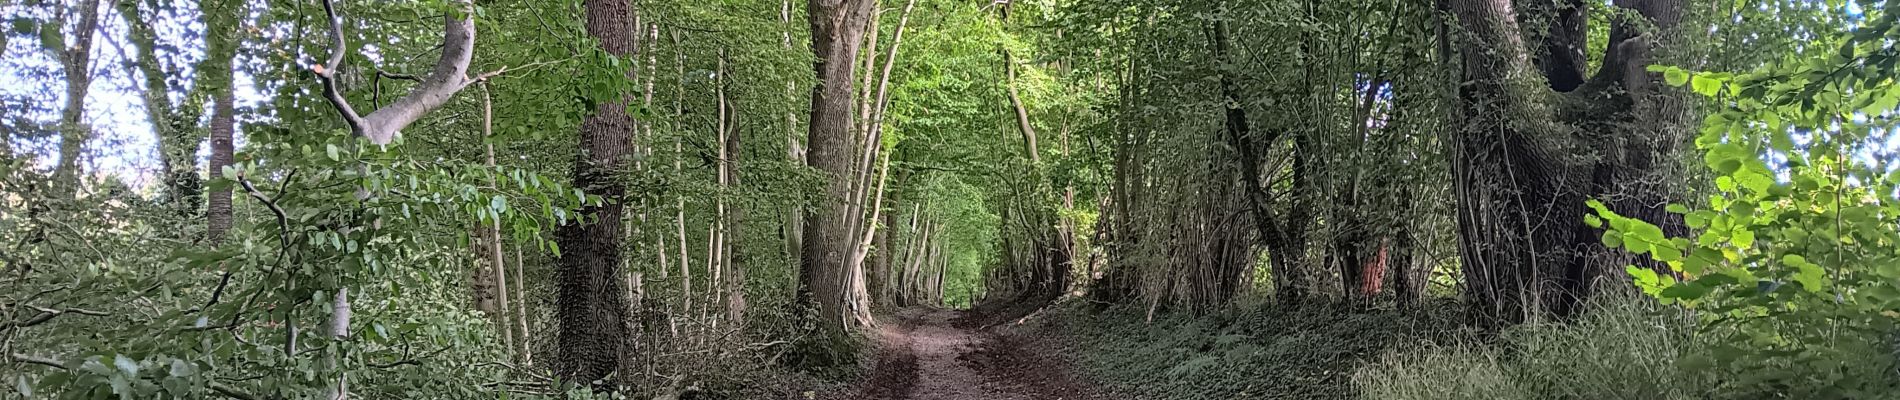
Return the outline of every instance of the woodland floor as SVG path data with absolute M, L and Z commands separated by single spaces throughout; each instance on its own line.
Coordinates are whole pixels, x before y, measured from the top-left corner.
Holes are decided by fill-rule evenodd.
M 879 355 L 870 375 L 851 398 L 859 399 L 952 400 L 974 399 L 993 400 L 1083 400 L 1108 399 L 1101 390 L 1078 379 L 1066 360 L 1045 352 L 1048 347 L 1036 345 L 1040 339 L 1034 332 L 995 329 L 977 325 L 981 319 L 968 312 L 921 308 L 910 308 L 884 319 L 877 330 Z

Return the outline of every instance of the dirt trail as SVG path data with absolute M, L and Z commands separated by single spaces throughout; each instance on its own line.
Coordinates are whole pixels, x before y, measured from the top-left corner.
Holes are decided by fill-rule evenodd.
M 1041 400 L 1045 399 L 1066 400 L 1103 399 L 1087 386 L 1073 379 L 1068 365 L 1057 358 L 1048 356 L 1025 344 L 1028 339 L 991 331 L 959 328 L 955 322 L 965 317 L 964 313 L 950 310 L 908 309 L 883 323 L 879 329 L 880 355 L 876 366 L 856 397 L 865 399 L 912 400 Z

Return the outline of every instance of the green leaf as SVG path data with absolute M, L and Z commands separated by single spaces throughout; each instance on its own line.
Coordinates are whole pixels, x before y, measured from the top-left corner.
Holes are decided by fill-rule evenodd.
M 1736 188 L 1736 184 L 1734 179 L 1728 176 L 1719 176 L 1714 180 L 1719 190 L 1726 192 L 1733 192 Z
M 1751 171 L 1746 171 L 1736 175 L 1736 179 L 1740 183 L 1742 187 L 1756 193 L 1765 193 L 1774 183 L 1773 178 L 1762 174 Z
M 1685 205 L 1672 203 L 1666 206 L 1666 211 L 1671 213 L 1680 214 L 1687 214 L 1690 212 Z
M 1609 248 L 1620 248 L 1622 244 L 1622 235 L 1616 232 L 1606 232 L 1602 235 L 1601 240 L 1603 245 Z
M 1694 300 L 1702 297 L 1710 292 L 1710 288 L 1705 287 L 1697 284 L 1687 283 L 1683 284 L 1673 285 L 1661 290 L 1659 294 L 1664 297 L 1688 300 Z
M 327 157 L 332 161 L 339 161 L 340 157 L 339 150 L 337 146 L 333 144 L 326 144 L 325 152 Z
M 1689 257 L 1682 263 L 1684 271 L 1691 275 L 1700 275 L 1705 271 L 1706 267 L 1715 265 L 1721 262 L 1723 258 L 1720 251 L 1704 247 L 1699 247 L 1692 250 Z
M 1680 250 L 1659 247 L 1650 253 L 1654 259 L 1665 262 L 1678 261 L 1682 258 Z
M 1733 233 L 1729 241 L 1737 247 L 1746 248 L 1751 247 L 1755 240 L 1755 235 L 1753 231 L 1745 230 L 1740 230 L 1733 232 Z
M 1723 86 L 1721 81 L 1710 77 L 1706 74 L 1697 74 L 1692 78 L 1691 86 L 1694 91 L 1699 94 L 1710 97 L 1714 97 L 1719 93 Z M 1673 84 L 1678 86 L 1681 84 Z
M 1797 283 L 1801 284 L 1803 288 L 1810 292 L 1819 292 L 1823 287 L 1824 271 L 1820 266 L 1806 260 L 1803 256 L 1796 254 L 1784 255 L 1782 263 L 1794 267 L 1796 271 L 1792 278 Z
M 1678 68 L 1671 68 L 1664 71 L 1664 76 L 1667 83 L 1672 86 L 1681 86 L 1688 82 L 1690 78 L 1689 73 Z

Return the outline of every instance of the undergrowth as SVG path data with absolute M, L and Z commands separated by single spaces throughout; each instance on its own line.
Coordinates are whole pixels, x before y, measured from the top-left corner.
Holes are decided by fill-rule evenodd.
M 1617 300 L 1598 305 L 1578 321 L 1563 325 L 1545 324 L 1519 326 L 1502 333 L 1496 343 L 1481 345 L 1469 343 L 1423 346 L 1392 353 L 1361 369 L 1353 379 L 1365 400 L 1553 399 L 1557 400 L 1820 399 L 1900 399 L 1900 375 L 1896 375 L 1893 347 L 1887 338 L 1844 334 L 1829 343 L 1811 343 L 1815 348 L 1857 349 L 1816 353 L 1845 355 L 1822 363 L 1833 365 L 1822 377 L 1785 365 L 1752 365 L 1727 368 L 1708 362 L 1724 345 L 1713 339 L 1726 336 L 1697 331 L 1695 317 L 1684 310 L 1645 300 Z
M 1050 323 L 1061 324 L 1069 351 L 1094 379 L 1130 397 L 1149 399 L 1350 399 L 1356 396 L 1349 387 L 1354 369 L 1395 348 L 1450 341 L 1461 335 L 1454 304 L 1434 302 L 1412 311 L 1359 310 L 1338 306 L 1322 305 L 1294 308 L 1268 306 L 1207 316 L 1159 315 L 1150 323 L 1141 307 L 1117 306 L 1101 310 L 1070 304 L 1055 314 Z
M 1560 400 L 1900 399 L 1900 380 L 1891 339 L 1843 334 L 1833 343 L 1815 345 L 1856 350 L 1827 353 L 1851 356 L 1831 361 L 1830 377 L 1803 376 L 1772 365 L 1757 365 L 1745 370 L 1727 369 L 1705 362 L 1718 347 L 1707 332 L 1697 334 L 1694 316 L 1683 310 L 1632 297 L 1610 296 L 1620 299 L 1596 305 L 1577 320 L 1560 324 L 1526 324 L 1487 336 L 1464 327 L 1459 303 L 1440 299 L 1413 310 L 1359 309 L 1330 305 L 1299 307 L 1266 306 L 1201 317 L 1160 313 L 1150 322 L 1141 306 L 1113 306 L 1102 309 L 1071 303 L 1052 313 L 1047 331 L 1061 332 L 1065 350 L 1096 381 L 1130 397 L 1150 399 Z M 1840 382 L 1852 382 L 1854 387 L 1838 387 Z

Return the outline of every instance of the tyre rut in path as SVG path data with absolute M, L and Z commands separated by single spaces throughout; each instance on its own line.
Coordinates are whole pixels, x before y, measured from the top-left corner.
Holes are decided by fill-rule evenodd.
M 1025 345 L 1025 339 L 983 330 L 959 328 L 955 322 L 966 314 L 957 311 L 928 309 L 906 309 L 878 328 L 880 355 L 870 377 L 859 390 L 856 398 L 894 400 L 1040 400 L 1044 399 L 1077 400 L 1100 399 L 1090 388 L 1073 379 L 1066 364 L 1055 358 L 1045 356 Z

